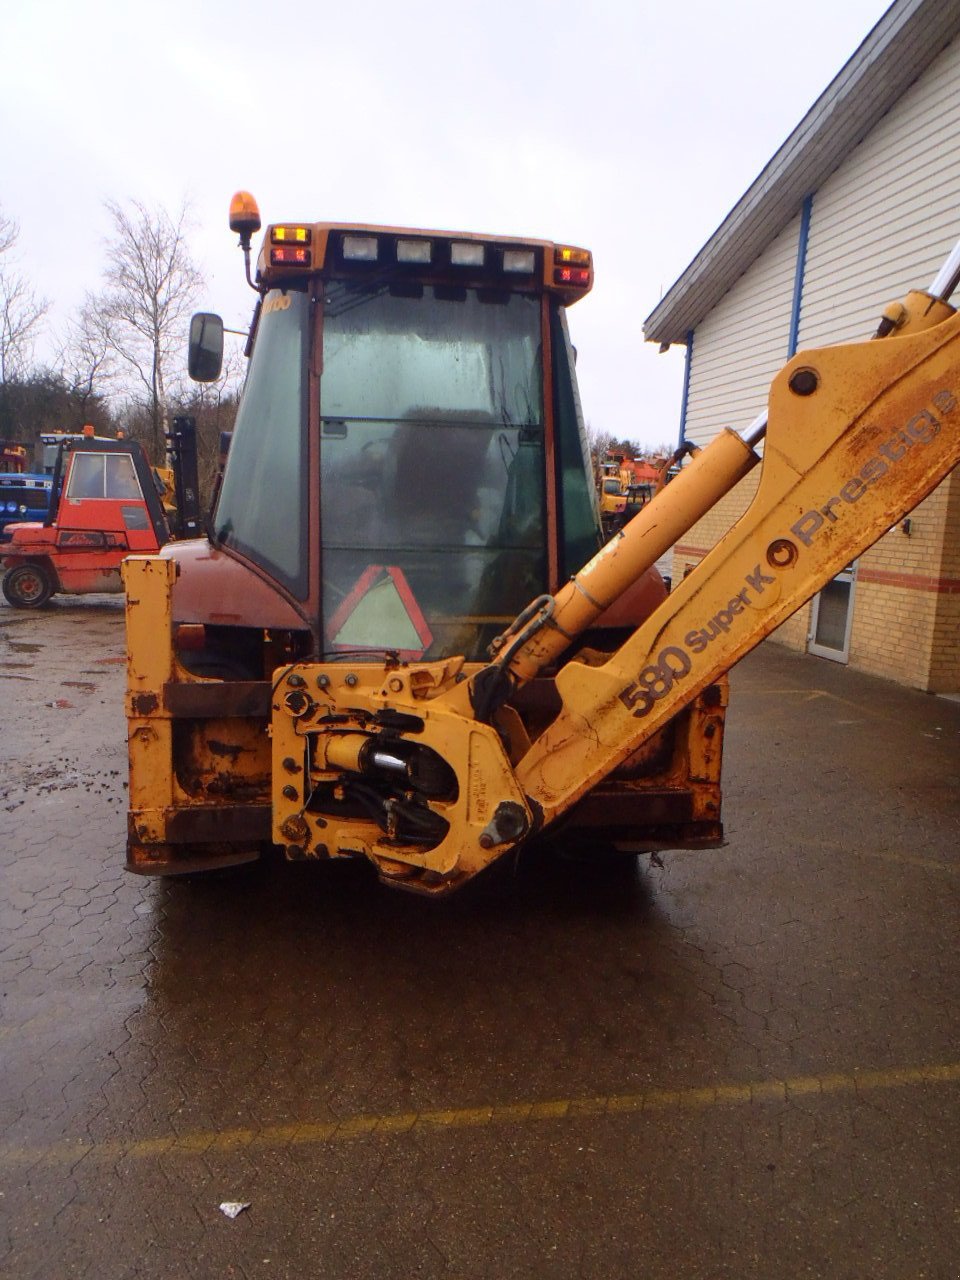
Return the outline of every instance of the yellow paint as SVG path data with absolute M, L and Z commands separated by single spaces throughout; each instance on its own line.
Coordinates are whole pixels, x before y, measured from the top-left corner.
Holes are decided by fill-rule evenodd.
M 261 1149 L 336 1143 L 422 1131 L 515 1126 L 534 1121 L 591 1119 L 596 1116 L 695 1110 L 790 1101 L 791 1095 L 861 1094 L 873 1091 L 960 1082 L 960 1062 L 845 1072 L 670 1090 L 653 1088 L 633 1094 L 615 1095 L 397 1113 L 391 1115 L 361 1114 L 338 1121 L 199 1132 L 122 1142 L 110 1138 L 100 1142 L 66 1142 L 43 1147 L 0 1145 L 0 1169 L 37 1163 L 75 1163 L 83 1156 L 113 1163 L 122 1158 L 147 1159 L 161 1155 L 188 1156 L 210 1152 L 224 1153 L 239 1149 Z

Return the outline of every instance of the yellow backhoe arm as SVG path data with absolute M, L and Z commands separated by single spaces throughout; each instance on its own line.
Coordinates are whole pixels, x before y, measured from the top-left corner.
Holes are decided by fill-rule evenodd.
M 564 708 L 515 767 L 522 792 L 542 808 L 545 823 L 553 820 L 773 630 L 924 498 L 960 460 L 960 315 L 918 293 L 907 300 L 912 331 L 878 341 L 800 352 L 778 375 L 771 388 L 763 468 L 758 490 L 748 511 L 640 629 L 601 667 L 570 661 L 555 677 Z M 670 501 L 669 487 L 651 506 Z

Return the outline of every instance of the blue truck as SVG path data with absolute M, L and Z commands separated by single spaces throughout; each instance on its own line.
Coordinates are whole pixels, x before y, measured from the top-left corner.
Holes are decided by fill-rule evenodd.
M 28 447 L 16 441 L 0 441 L 0 542 L 9 541 L 10 535 L 6 533 L 7 526 L 20 521 L 34 521 L 45 518 L 49 506 L 52 477 L 44 466 L 43 471 L 31 472 L 26 471 L 28 455 Z

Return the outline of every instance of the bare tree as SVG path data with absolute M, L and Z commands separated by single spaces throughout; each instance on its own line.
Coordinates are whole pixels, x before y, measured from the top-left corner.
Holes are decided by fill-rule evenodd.
M 246 370 L 246 362 L 239 350 L 234 346 L 228 350 L 220 377 L 211 383 L 196 383 L 185 406 L 187 411 L 196 418 L 198 461 L 202 492 L 210 492 L 218 466 L 220 437 L 221 433 L 233 430 L 242 385 Z
M 127 209 L 111 201 L 105 203 L 114 229 L 108 250 L 104 292 L 88 302 L 88 323 L 92 324 L 118 372 L 125 372 L 133 393 L 146 409 L 150 425 L 150 440 L 155 460 L 163 457 L 163 432 L 176 376 L 174 369 L 175 357 L 181 360 L 187 322 L 204 279 L 193 262 L 186 242 L 187 210 L 185 204 L 173 217 L 163 209 L 153 211 L 134 200 Z
M 90 420 L 89 407 L 103 398 L 111 382 L 110 348 L 95 298 L 88 294 L 78 314 L 68 325 L 66 338 L 59 351 L 58 370 L 78 410 L 81 424 Z
M 642 449 L 642 457 L 646 460 L 651 462 L 658 461 L 671 457 L 677 446 L 676 440 L 670 440 L 668 439 L 656 445 L 645 445 Z
M 595 468 L 601 463 L 615 439 L 612 433 L 603 429 L 594 427 L 588 423 L 586 429 L 591 457 Z
M 24 377 L 32 361 L 34 341 L 49 306 L 48 301 L 36 295 L 25 278 L 17 271 L 12 260 L 6 257 L 15 248 L 19 235 L 19 225 L 0 211 L 0 386 Z

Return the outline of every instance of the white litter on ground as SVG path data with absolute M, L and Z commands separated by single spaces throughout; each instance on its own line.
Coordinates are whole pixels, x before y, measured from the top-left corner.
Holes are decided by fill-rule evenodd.
M 219 1205 L 220 1211 L 233 1220 L 242 1212 L 250 1208 L 251 1206 L 250 1202 L 225 1201 Z

